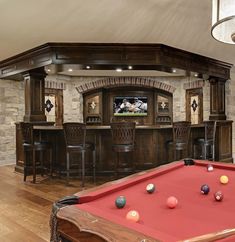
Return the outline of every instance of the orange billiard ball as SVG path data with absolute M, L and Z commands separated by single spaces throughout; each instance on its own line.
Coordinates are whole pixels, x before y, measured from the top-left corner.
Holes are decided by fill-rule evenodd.
M 133 210 L 129 211 L 126 215 L 126 219 L 133 222 L 138 222 L 140 218 L 139 213 L 137 211 Z

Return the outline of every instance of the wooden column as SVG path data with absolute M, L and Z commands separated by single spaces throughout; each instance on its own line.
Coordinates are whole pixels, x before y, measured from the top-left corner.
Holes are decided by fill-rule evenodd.
M 45 84 L 45 80 L 46 74 L 44 70 L 44 68 L 40 68 L 32 70 L 31 70 L 23 74 L 25 87 L 25 111 L 24 122 L 37 122 L 46 121 L 46 118 L 44 110 L 44 102 Z
M 217 78 L 211 78 L 210 81 L 210 114 L 209 119 L 212 120 L 226 120 L 225 109 L 225 84 L 226 80 Z

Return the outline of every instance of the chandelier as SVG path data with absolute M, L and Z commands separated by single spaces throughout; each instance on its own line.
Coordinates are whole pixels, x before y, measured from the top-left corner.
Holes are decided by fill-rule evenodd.
M 212 0 L 212 26 L 211 33 L 213 37 L 217 40 L 222 42 L 231 44 L 235 44 L 235 0 Z

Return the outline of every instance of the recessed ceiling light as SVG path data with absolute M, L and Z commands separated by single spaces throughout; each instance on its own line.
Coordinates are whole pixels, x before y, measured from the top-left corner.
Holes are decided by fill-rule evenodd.
M 91 68 L 88 64 L 86 67 L 86 69 L 90 69 Z
M 122 72 L 122 69 L 120 68 L 116 68 L 117 73 L 118 72 Z
M 48 68 L 47 71 L 48 72 L 50 72 L 52 70 Z
M 198 73 L 195 73 L 194 76 L 197 77 L 198 77 Z
M 172 72 L 175 73 L 176 73 L 176 69 L 172 69 Z
M 69 67 L 68 72 L 72 72 L 73 70 L 74 69 L 70 68 Z
M 132 66 L 128 66 L 128 69 L 131 70 L 134 68 Z

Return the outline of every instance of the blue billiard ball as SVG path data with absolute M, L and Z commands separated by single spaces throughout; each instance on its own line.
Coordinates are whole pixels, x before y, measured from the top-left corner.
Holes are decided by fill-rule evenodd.
M 209 193 L 210 189 L 208 185 L 206 184 L 205 184 L 201 186 L 201 193 L 206 195 L 207 194 Z

